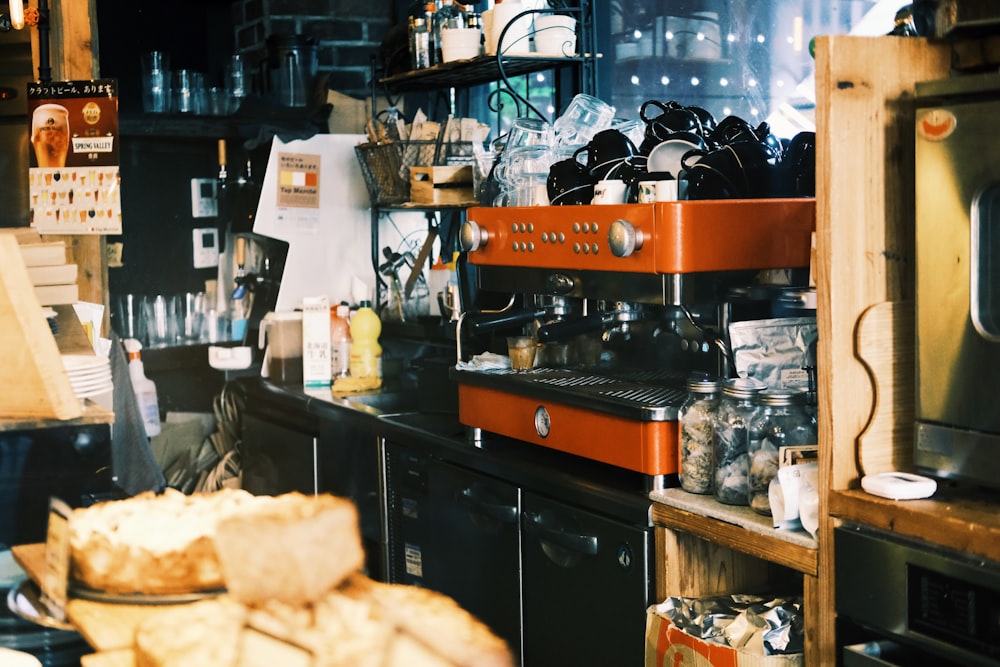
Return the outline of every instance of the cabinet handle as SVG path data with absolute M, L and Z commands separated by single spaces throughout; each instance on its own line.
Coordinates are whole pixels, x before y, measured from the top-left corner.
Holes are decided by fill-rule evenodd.
M 477 498 L 475 492 L 471 487 L 467 487 L 458 494 L 458 499 L 461 504 L 473 510 L 500 522 L 507 523 L 514 523 L 517 521 L 518 513 L 517 507 L 509 505 L 489 502 L 481 498 Z
M 550 528 L 544 525 L 541 515 L 537 513 L 525 512 L 525 530 L 529 533 L 568 550 L 589 555 L 596 555 L 598 551 L 598 538 L 594 536 L 568 533 L 562 530 Z

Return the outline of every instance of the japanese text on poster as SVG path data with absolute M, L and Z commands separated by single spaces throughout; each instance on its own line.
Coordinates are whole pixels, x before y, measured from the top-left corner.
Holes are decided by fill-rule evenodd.
M 31 152 L 29 183 L 32 223 L 41 234 L 121 234 L 121 216 L 117 82 L 112 79 L 29 83 L 27 90 Z
M 279 170 L 277 203 L 278 207 L 319 208 L 320 155 L 279 153 Z

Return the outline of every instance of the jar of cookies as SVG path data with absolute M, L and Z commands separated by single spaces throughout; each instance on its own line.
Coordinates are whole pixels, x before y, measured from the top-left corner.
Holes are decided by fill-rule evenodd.
M 776 476 L 779 465 L 780 448 L 785 446 L 817 444 L 817 431 L 806 408 L 806 393 L 801 391 L 769 390 L 759 395 L 760 409 L 751 425 L 748 447 L 749 464 L 748 503 L 752 510 L 770 517 L 769 487 L 772 479 Z
M 719 406 L 714 424 L 714 471 L 713 494 L 717 502 L 733 505 L 747 505 L 749 465 L 748 452 L 752 423 L 758 410 L 757 395 L 767 387 L 763 383 L 749 378 L 733 378 L 724 382 Z
M 678 419 L 680 427 L 680 444 L 679 479 L 681 488 L 691 493 L 708 494 L 712 493 L 712 482 L 714 470 L 713 453 L 714 422 L 720 398 L 721 380 L 705 375 L 694 375 L 687 382 L 688 396 L 678 411 Z

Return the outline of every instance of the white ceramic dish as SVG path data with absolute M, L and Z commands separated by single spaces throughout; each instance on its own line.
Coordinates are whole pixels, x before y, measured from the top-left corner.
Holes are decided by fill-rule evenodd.
M 700 147 L 694 143 L 681 139 L 670 139 L 656 145 L 649 153 L 647 161 L 647 172 L 668 172 L 676 178 L 682 168 L 681 161 L 685 154 Z

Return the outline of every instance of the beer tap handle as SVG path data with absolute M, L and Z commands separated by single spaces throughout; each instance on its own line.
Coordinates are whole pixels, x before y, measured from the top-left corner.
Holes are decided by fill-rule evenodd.
M 563 320 L 538 327 L 537 336 L 539 342 L 548 342 L 562 340 L 578 335 L 600 330 L 615 320 L 615 313 L 598 313 L 576 318 Z
M 546 311 L 541 309 L 516 310 L 490 314 L 474 318 L 469 318 L 468 323 L 473 333 L 480 334 L 495 329 L 510 326 L 524 324 L 546 315 Z

